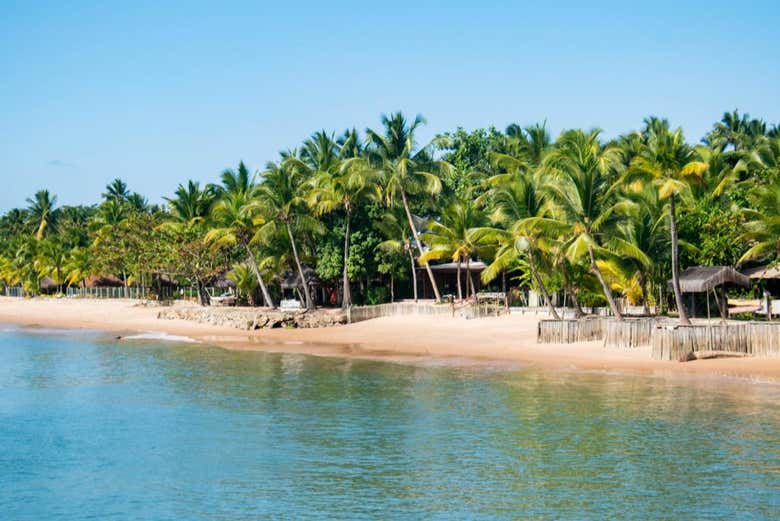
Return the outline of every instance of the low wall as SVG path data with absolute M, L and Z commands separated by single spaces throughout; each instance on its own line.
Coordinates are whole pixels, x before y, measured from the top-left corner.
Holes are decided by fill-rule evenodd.
M 214 325 L 231 327 L 243 330 L 267 329 L 284 327 L 299 328 L 308 328 L 327 327 L 346 323 L 346 316 L 343 312 L 330 310 L 298 311 L 284 311 L 256 308 L 207 307 L 182 306 L 163 309 L 158 313 L 158 319 L 179 319 Z
M 600 318 L 586 318 L 578 320 L 542 320 L 538 322 L 537 343 L 567 343 L 593 341 L 602 339 L 604 334 L 603 324 L 604 320 Z
M 692 355 L 702 352 L 733 353 L 739 355 L 767 357 L 780 356 L 780 324 L 751 322 L 739 323 L 660 327 L 654 329 L 652 335 L 652 358 L 660 360 L 687 360 Z
M 654 317 L 643 317 L 634 319 L 628 318 L 623 321 L 611 320 L 605 321 L 604 328 L 604 347 L 627 348 L 633 348 L 651 345 L 651 341 L 654 330 L 658 323 L 658 319 Z

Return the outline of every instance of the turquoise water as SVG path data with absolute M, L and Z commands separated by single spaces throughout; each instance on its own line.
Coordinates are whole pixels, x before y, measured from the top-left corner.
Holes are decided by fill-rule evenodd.
M 663 519 L 771 519 L 780 517 L 780 391 L 773 385 L 534 370 L 500 365 L 460 366 L 435 362 L 413 365 L 229 351 L 199 345 L 116 341 L 102 334 L 9 330 L 0 333 L 0 520 L 154 519 L 159 520 L 340 519 L 346 520 Z

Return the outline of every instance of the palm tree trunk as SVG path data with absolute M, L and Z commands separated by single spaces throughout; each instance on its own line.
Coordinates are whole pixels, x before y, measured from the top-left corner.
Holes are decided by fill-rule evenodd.
M 273 309 L 275 306 L 269 292 L 267 287 L 262 279 L 256 259 L 249 245 L 245 243 L 245 249 L 247 253 L 249 263 L 261 289 L 265 305 Z
M 305 301 L 305 307 L 308 309 L 313 309 L 314 307 L 307 281 L 305 277 L 298 253 L 296 245 L 289 222 L 285 222 L 289 239 L 290 239 L 294 257 L 304 291 Z
M 672 253 L 672 283 L 680 324 L 685 325 L 690 325 L 690 321 L 683 301 L 679 280 L 678 239 L 676 217 L 676 206 L 674 193 L 669 198 L 670 222 L 670 226 Z
M 416 267 L 413 256 L 412 249 L 408 248 L 407 250 L 409 254 L 411 267 L 411 273 L 413 285 L 413 292 L 414 302 L 417 303 L 418 299 L 418 288 L 416 271 Z
M 344 309 L 348 308 L 351 304 L 351 295 L 348 276 L 348 261 L 350 241 L 350 211 L 348 208 L 346 211 L 346 220 L 345 218 L 346 228 L 344 242 L 343 275 L 343 279 L 342 284 L 343 284 L 342 307 Z
M 457 284 L 458 300 L 463 300 L 461 280 L 461 261 L 462 257 L 460 256 L 458 257 L 457 268 Z
M 401 189 L 402 200 L 412 234 L 419 253 L 422 256 L 423 251 L 416 227 L 413 221 L 405 191 Z M 432 286 L 435 296 L 436 302 L 441 302 L 441 297 L 435 278 L 428 262 L 426 261 L 424 265 Z
M 561 318 L 553 305 L 549 294 L 536 268 L 535 262 L 533 258 L 533 251 L 528 252 L 529 267 L 536 283 L 540 290 L 553 318 L 556 320 L 560 320 Z
M 573 303 L 575 312 L 575 318 L 582 318 L 585 314 L 578 301 L 576 293 L 570 284 L 566 284 L 565 291 Z
M 645 315 L 651 315 L 649 307 L 647 285 L 647 280 L 644 274 L 640 270 L 639 275 L 639 282 L 642 294 L 643 307 L 643 311 Z
M 128 297 L 129 290 L 128 289 L 128 283 L 127 279 L 128 279 L 126 272 L 123 270 L 122 274 L 123 276 L 123 294 L 125 299 L 129 298 Z
M 600 269 L 598 268 L 592 246 L 588 244 L 588 250 L 591 262 L 591 267 L 593 271 L 600 283 L 613 315 L 620 321 L 624 320 L 622 315 L 618 309 L 613 297 L 611 291 L 606 282 Z
M 469 255 L 466 259 L 466 269 L 468 278 L 468 282 L 470 286 L 471 290 L 471 296 L 475 298 L 476 292 L 476 291 L 472 275 L 470 269 L 470 257 Z

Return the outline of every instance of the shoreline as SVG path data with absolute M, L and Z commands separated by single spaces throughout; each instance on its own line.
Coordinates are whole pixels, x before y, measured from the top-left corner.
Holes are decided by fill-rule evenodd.
M 729 358 L 691 361 L 686 363 L 651 360 L 649 347 L 630 349 L 603 348 L 601 341 L 566 344 L 536 344 L 537 317 L 530 315 L 493 317 L 467 320 L 462 318 L 401 316 L 380 318 L 348 325 L 311 329 L 275 329 L 247 332 L 225 326 L 218 326 L 176 319 L 157 319 L 159 307 L 140 305 L 136 302 L 116 300 L 64 299 L 24 299 L 0 297 L 0 321 L 18 325 L 73 329 L 86 329 L 147 334 L 161 333 L 173 337 L 189 337 L 201 343 L 232 350 L 244 350 L 391 361 L 405 363 L 427 359 L 460 359 L 476 362 L 513 362 L 528 366 L 553 369 L 600 371 L 664 376 L 687 375 L 736 378 L 763 383 L 780 383 L 780 358 Z

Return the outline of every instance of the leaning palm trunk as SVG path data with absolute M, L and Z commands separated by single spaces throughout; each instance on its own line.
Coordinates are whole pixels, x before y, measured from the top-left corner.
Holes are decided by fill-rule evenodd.
M 286 227 L 289 239 L 290 239 L 294 257 L 304 291 L 305 301 L 305 306 L 308 310 L 314 308 L 309 288 L 304 273 L 292 232 L 289 222 L 286 222 Z
M 346 215 L 346 228 L 344 241 L 343 276 L 342 285 L 343 283 L 342 308 L 346 309 L 350 307 L 351 301 L 351 294 L 348 276 L 348 261 L 350 241 L 350 212 L 347 208 Z
M 683 301 L 679 280 L 678 240 L 677 231 L 675 201 L 675 197 L 672 193 L 669 198 L 671 243 L 672 249 L 672 284 L 680 323 L 683 325 L 690 325 L 690 321 Z
M 402 188 L 401 192 L 403 204 L 414 240 L 420 255 L 422 255 L 423 251 L 416 227 L 413 221 L 405 191 Z M 426 260 L 424 264 L 435 295 L 436 302 L 441 302 L 441 297 L 435 278 L 428 262 Z
M 414 261 L 414 257 L 410 246 L 407 250 L 409 254 L 411 267 L 411 274 L 413 286 L 413 292 L 414 302 L 417 303 L 418 299 L 418 288 L 416 270 L 416 266 Z
M 251 249 L 248 244 L 245 244 L 245 248 L 248 256 L 249 263 L 261 289 L 265 305 L 271 308 L 275 308 L 273 301 L 260 273 L 256 259 Z
M 624 321 L 623 317 L 616 305 L 611 290 L 607 284 L 600 269 L 598 268 L 592 246 L 588 244 L 588 251 L 591 262 L 591 267 L 593 271 L 600 283 L 613 315 L 616 317 L 618 321 Z
M 474 283 L 470 269 L 470 254 L 466 259 L 466 268 L 468 280 L 467 291 L 467 298 L 469 298 L 469 285 L 471 290 L 470 296 L 475 298 L 476 292 Z
M 535 262 L 533 258 L 533 252 L 529 251 L 527 255 L 531 272 L 534 279 L 542 294 L 546 304 L 548 307 L 552 316 L 556 320 L 562 319 L 553 305 L 551 298 L 536 268 Z

